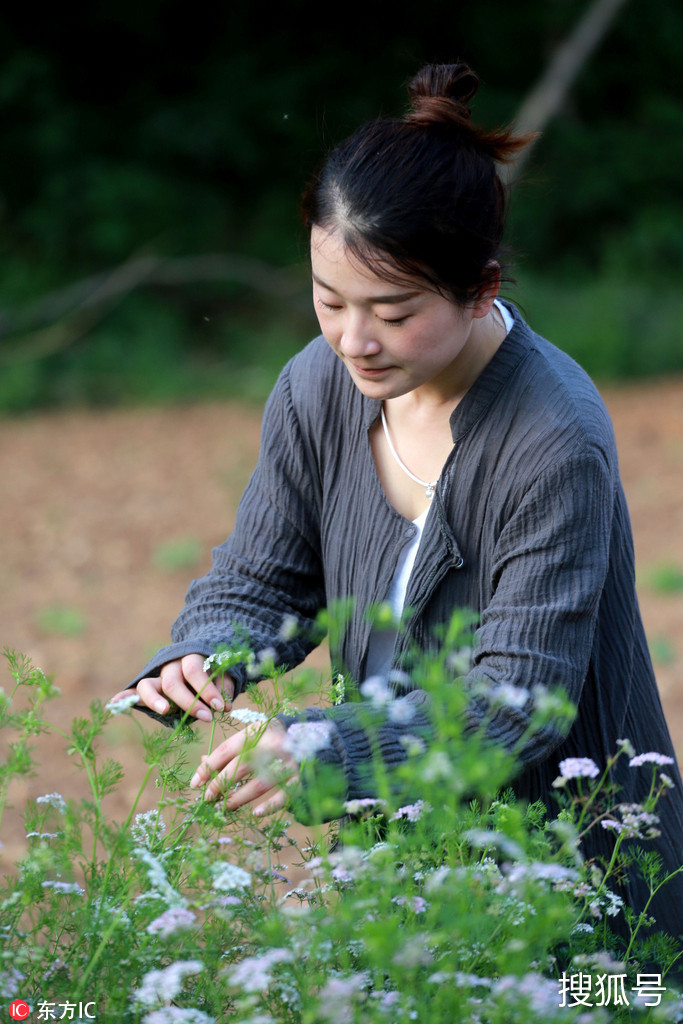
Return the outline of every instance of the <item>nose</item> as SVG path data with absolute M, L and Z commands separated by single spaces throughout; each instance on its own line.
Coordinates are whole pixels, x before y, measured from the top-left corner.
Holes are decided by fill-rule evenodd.
M 374 356 L 381 351 L 381 345 L 376 338 L 370 321 L 368 317 L 349 313 L 345 321 L 339 343 L 341 352 L 348 358 L 358 358 Z

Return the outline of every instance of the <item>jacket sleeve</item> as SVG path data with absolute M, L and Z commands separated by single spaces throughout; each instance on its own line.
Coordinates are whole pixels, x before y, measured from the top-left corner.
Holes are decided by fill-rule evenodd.
M 143 677 L 157 675 L 165 663 L 191 653 L 211 655 L 219 645 L 240 646 L 245 638 L 256 655 L 265 648 L 275 652 L 275 663 L 295 667 L 321 640 L 314 627 L 315 617 L 324 604 L 324 586 L 320 552 L 319 508 L 320 480 L 312 450 L 302 433 L 292 399 L 289 365 L 283 371 L 267 403 L 263 421 L 259 460 L 238 507 L 234 531 L 228 539 L 213 550 L 213 565 L 208 574 L 190 584 L 183 609 L 172 628 L 172 643 L 158 652 L 130 685 L 134 686 Z M 249 674 L 245 663 L 230 669 L 238 692 L 259 676 L 258 671 Z
M 593 649 L 598 614 L 610 560 L 610 545 L 615 506 L 615 481 L 607 463 L 599 454 L 578 455 L 550 466 L 536 479 L 498 535 L 492 559 L 492 599 L 483 610 L 476 636 L 473 666 L 465 681 L 475 695 L 469 703 L 467 729 L 478 729 L 486 718 L 488 735 L 497 742 L 512 748 L 529 724 L 534 705 L 534 688 L 562 688 L 573 705 L 579 707 Z M 521 753 L 522 764 L 529 766 L 545 760 L 564 738 L 559 729 L 549 726 L 540 731 Z M 504 695 L 514 687 L 514 696 L 507 702 Z
M 492 560 L 492 598 L 480 615 L 471 670 L 463 682 L 471 695 L 466 712 L 465 733 L 484 727 L 489 738 L 509 749 L 515 746 L 531 723 L 535 687 L 562 687 L 574 705 L 579 705 L 592 651 L 598 612 L 609 562 L 611 526 L 615 499 L 612 475 L 601 455 L 576 456 L 550 468 L 535 480 L 499 533 Z M 357 703 L 324 710 L 308 709 L 304 717 L 309 720 L 322 716 L 332 724 L 330 743 L 318 758 L 339 766 L 345 774 L 348 800 L 367 796 L 370 773 L 363 767 L 373 744 L 388 767 L 406 758 L 406 739 L 416 731 L 427 740 L 433 734 L 427 693 L 417 689 L 397 701 L 407 712 L 381 718 L 370 737 L 363 730 Z M 524 767 L 546 760 L 565 735 L 552 724 L 541 729 L 521 752 L 520 759 Z

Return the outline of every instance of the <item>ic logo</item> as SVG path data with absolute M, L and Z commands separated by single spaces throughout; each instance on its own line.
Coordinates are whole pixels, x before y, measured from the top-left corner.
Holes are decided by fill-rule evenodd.
M 17 999 L 12 1002 L 9 1007 L 9 1014 L 12 1019 L 18 1021 L 24 1021 L 28 1018 L 30 1011 L 29 1004 L 23 1000 Z

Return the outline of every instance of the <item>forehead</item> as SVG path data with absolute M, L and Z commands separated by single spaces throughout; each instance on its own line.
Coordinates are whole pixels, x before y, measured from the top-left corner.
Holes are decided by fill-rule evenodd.
M 365 248 L 355 251 L 348 245 L 341 232 L 336 229 L 327 230 L 316 225 L 311 232 L 311 261 L 313 277 L 316 282 L 337 291 L 347 291 L 359 296 L 377 296 L 376 301 L 380 298 L 396 301 L 395 296 L 425 292 L 427 288 L 426 282 L 420 278 L 403 272 L 392 264 L 390 257 L 378 249 Z

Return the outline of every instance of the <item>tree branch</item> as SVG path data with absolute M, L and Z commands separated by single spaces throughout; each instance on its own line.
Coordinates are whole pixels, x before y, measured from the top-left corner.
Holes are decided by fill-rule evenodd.
M 514 119 L 514 127 L 521 133 L 542 131 L 562 107 L 576 79 L 591 55 L 600 43 L 626 0 L 594 0 L 572 32 L 555 52 L 544 73 L 522 103 Z M 505 180 L 509 185 L 516 179 L 530 154 L 531 145 L 518 154 L 517 158 L 501 171 Z
M 199 282 L 233 282 L 285 301 L 301 311 L 310 311 L 310 300 L 306 289 L 296 274 L 289 270 L 282 270 L 252 258 L 227 254 L 206 254 L 192 257 L 168 258 L 144 255 L 136 257 L 108 272 L 88 277 L 47 295 L 18 313 L 0 312 L 0 338 L 24 334 L 20 348 L 0 354 L 0 365 L 10 365 L 34 360 L 64 349 L 85 335 L 131 292 L 142 285 L 176 287 Z

